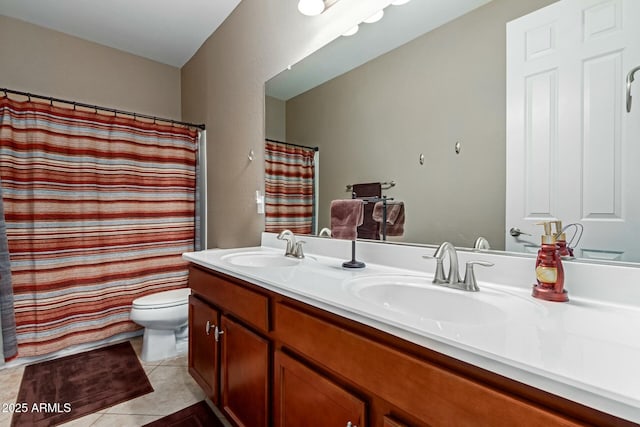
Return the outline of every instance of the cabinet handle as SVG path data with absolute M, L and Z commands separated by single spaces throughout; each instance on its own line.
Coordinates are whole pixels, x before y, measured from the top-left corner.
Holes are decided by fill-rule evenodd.
M 224 334 L 224 331 L 218 328 L 218 326 L 215 326 L 214 329 L 214 337 L 216 342 L 219 342 L 221 335 Z
M 206 335 L 210 335 L 211 325 L 210 321 L 207 321 L 206 324 L 205 328 L 206 334 Z
M 348 421 L 346 425 L 346 427 L 358 427 L 351 422 L 351 421 Z

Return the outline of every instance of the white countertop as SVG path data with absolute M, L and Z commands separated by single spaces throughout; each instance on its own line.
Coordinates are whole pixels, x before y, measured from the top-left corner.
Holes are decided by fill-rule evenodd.
M 183 254 L 185 260 L 244 280 L 275 292 L 375 328 L 474 365 L 627 420 L 640 423 L 640 308 L 634 304 L 621 304 L 615 296 L 612 301 L 593 300 L 589 285 L 583 285 L 583 293 L 569 289 L 570 301 L 566 303 L 545 302 L 532 298 L 530 294 L 534 276 L 531 258 L 511 260 L 493 255 L 459 253 L 462 266 L 467 259 L 491 260 L 496 266 L 475 271 L 481 291 L 476 293 L 438 288 L 453 294 L 453 298 L 475 298 L 479 303 L 488 302 L 505 311 L 509 321 L 478 324 L 440 321 L 400 312 L 364 300 L 356 295 L 351 280 L 362 277 L 380 277 L 384 275 L 404 275 L 427 279 L 432 277 L 434 263 L 421 259 L 421 255 L 433 253 L 431 248 L 358 243 L 362 253 L 358 259 L 367 261 L 367 268 L 351 270 L 340 267 L 343 261 L 350 258 L 350 242 L 307 238 L 306 258 L 294 267 L 254 267 L 233 265 L 223 258 L 229 254 L 247 252 L 283 254 L 283 245 L 266 233 L 261 247 L 220 250 L 215 249 Z M 527 275 L 511 274 L 519 281 L 514 284 L 500 283 L 505 271 L 530 266 L 531 280 L 523 279 Z M 610 273 L 612 277 L 636 278 L 637 272 L 623 270 Z M 565 266 L 565 272 L 582 278 L 581 266 Z M 382 257 L 391 261 L 383 265 L 372 262 Z M 337 258 L 326 254 L 344 253 L 345 257 Z M 421 270 L 406 268 L 407 262 Z M 456 308 L 454 299 L 450 311 L 455 312 Z

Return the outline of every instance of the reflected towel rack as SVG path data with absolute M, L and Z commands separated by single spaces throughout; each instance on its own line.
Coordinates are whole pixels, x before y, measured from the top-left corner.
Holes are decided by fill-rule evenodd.
M 376 196 L 363 197 L 359 197 L 354 193 L 352 191 L 352 199 L 360 199 L 365 204 L 372 203 L 374 204 L 379 202 L 383 202 L 383 218 L 381 222 L 382 238 L 383 241 L 386 241 L 387 235 L 386 231 L 387 223 L 387 208 L 390 203 L 388 202 L 393 202 L 395 198 L 384 196 L 380 197 Z
M 381 189 L 384 190 L 390 189 L 396 185 L 396 182 L 392 180 L 393 181 L 387 182 L 382 182 L 381 185 Z M 348 184 L 347 186 L 346 184 L 346 189 L 345 191 L 349 192 L 352 190 L 353 186 L 353 184 Z

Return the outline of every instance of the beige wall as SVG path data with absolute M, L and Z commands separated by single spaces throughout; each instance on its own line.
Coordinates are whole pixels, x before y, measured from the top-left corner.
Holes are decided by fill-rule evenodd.
M 0 87 L 71 100 L 166 118 L 179 120 L 181 116 L 180 70 L 176 68 L 40 27 L 0 15 Z
M 264 82 L 276 74 L 323 45 L 389 2 L 389 0 L 371 0 L 366 2 L 340 1 L 318 17 L 305 17 L 299 13 L 293 0 L 266 1 L 262 0 L 243 0 L 229 17 L 182 69 L 182 86 L 183 120 L 203 122 L 207 125 L 208 205 L 208 247 L 248 246 L 259 243 L 264 224 L 264 217 L 256 212 L 255 191 L 264 189 L 264 167 L 265 109 Z M 251 148 L 256 152 L 257 158 L 251 163 L 246 156 Z
M 404 242 L 438 243 L 447 240 L 458 246 L 471 246 L 479 235 L 486 237 L 495 249 L 504 249 L 505 211 L 505 85 L 505 23 L 515 18 L 552 2 L 554 0 L 496 0 L 399 48 L 287 102 L 287 140 L 320 148 L 321 164 L 320 170 L 319 227 L 329 226 L 331 199 L 350 197 L 345 190 L 346 184 L 395 180 L 398 186 L 383 193 L 405 202 L 407 211 Z M 454 146 L 459 140 L 462 149 L 459 155 L 455 154 Z M 425 165 L 419 164 L 419 154 L 425 154 Z
M 286 142 L 286 102 L 266 95 L 265 100 L 265 135 L 267 139 Z
M 209 247 L 226 247 L 257 244 L 264 226 L 264 218 L 256 213 L 255 189 L 263 190 L 263 140 L 265 136 L 264 82 L 279 72 L 333 39 L 382 6 L 390 0 L 373 0 L 366 2 L 339 2 L 319 17 L 305 17 L 298 13 L 293 1 L 243 0 L 233 13 L 181 70 L 16 20 L 0 16 L 0 86 L 159 116 L 206 123 L 208 145 Z M 448 159 L 457 167 L 468 166 L 465 160 L 478 154 L 474 149 L 485 137 L 466 125 L 468 118 L 455 124 L 465 132 L 442 131 L 436 135 L 442 146 L 423 148 L 421 140 L 413 141 L 414 148 L 406 152 L 412 166 L 418 162 L 414 158 L 419 151 L 425 151 L 429 161 Z M 450 160 L 451 140 L 463 137 L 463 155 Z M 402 132 L 387 139 L 387 145 L 410 138 Z M 337 166 L 322 151 L 323 163 L 333 173 Z M 490 109 L 462 111 L 460 117 L 471 117 Z M 491 214 L 503 215 L 503 205 L 495 209 L 496 202 L 490 204 Z M 386 160 L 399 163 L 405 160 L 392 151 Z M 420 121 L 425 118 L 409 111 L 406 120 Z M 487 58 L 476 56 L 469 59 L 478 67 Z M 503 126 L 496 125 L 496 139 L 503 138 Z M 259 156 L 250 163 L 247 155 L 252 148 Z M 421 169 L 420 182 L 427 182 L 426 167 Z M 465 190 L 464 194 L 476 200 L 482 197 Z M 399 179 L 399 190 L 405 179 L 399 174 L 389 177 Z M 351 180 L 339 179 L 339 189 Z M 495 187 L 482 190 L 488 194 L 496 191 Z M 499 49 L 503 51 L 503 43 L 497 38 Z M 448 98 L 453 95 L 450 91 L 441 95 Z M 451 41 L 440 40 L 446 47 Z

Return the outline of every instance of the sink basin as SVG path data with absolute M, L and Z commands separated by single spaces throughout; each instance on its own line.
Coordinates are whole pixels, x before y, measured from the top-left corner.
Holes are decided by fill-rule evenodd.
M 222 260 L 236 266 L 247 267 L 286 267 L 298 265 L 300 263 L 300 259 L 287 257 L 280 253 L 272 253 L 255 251 L 253 252 L 246 252 L 234 253 L 223 256 L 221 259 Z
M 452 289 L 432 284 L 430 278 L 418 276 L 402 275 L 384 275 L 372 277 L 362 277 L 350 280 L 347 284 L 348 290 L 356 297 L 387 310 L 415 317 L 422 321 L 428 320 L 466 325 L 477 325 L 481 324 L 505 322 L 525 307 L 530 310 L 533 306 L 527 301 L 517 296 L 487 289 L 482 289 L 478 292 L 469 292 Z

